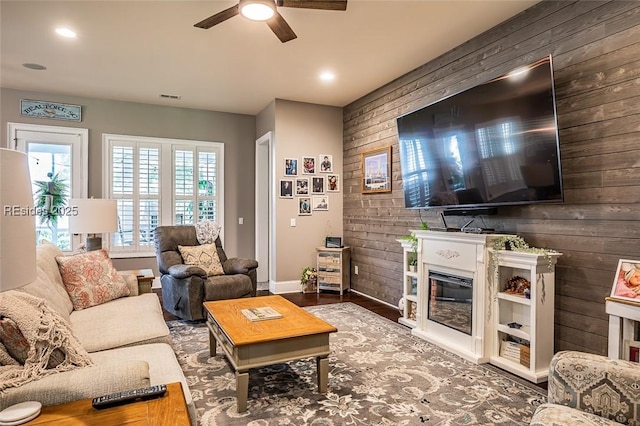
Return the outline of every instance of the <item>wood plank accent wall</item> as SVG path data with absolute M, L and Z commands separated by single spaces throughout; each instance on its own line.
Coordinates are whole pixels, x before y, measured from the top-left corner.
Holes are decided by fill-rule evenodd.
M 434 227 L 441 224 L 436 210 L 405 210 L 399 161 L 396 117 L 503 74 L 520 65 L 527 64 L 550 53 L 553 57 L 565 202 L 561 204 L 498 208 L 498 215 L 482 217 L 486 225 L 500 232 L 520 234 L 533 246 L 553 248 L 563 253 L 556 270 L 555 351 L 571 349 L 602 354 L 607 352 L 608 318 L 604 309 L 604 298 L 610 291 L 619 258 L 640 259 L 640 1 L 543 1 L 526 11 L 346 106 L 344 110 L 344 243 L 352 247 L 352 265 L 359 266 L 359 275 L 352 274 L 352 289 L 395 305 L 402 295 L 402 252 L 396 239 L 419 227 L 421 219 Z M 392 145 L 392 193 L 360 194 L 361 152 Z

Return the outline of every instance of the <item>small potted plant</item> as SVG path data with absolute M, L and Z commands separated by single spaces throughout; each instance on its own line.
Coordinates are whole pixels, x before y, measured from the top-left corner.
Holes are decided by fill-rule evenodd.
M 313 293 L 317 292 L 317 273 L 316 269 L 310 266 L 307 266 L 302 269 L 301 278 L 301 288 L 303 293 Z
M 408 253 L 408 261 L 409 271 L 412 272 L 416 272 L 417 263 L 418 261 L 417 256 L 417 252 L 413 251 L 413 252 Z

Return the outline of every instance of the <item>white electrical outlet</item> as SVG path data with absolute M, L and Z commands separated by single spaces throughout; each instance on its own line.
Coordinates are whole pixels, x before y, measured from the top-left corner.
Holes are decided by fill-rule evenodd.
M 358 271 L 358 267 L 356 264 L 354 267 L 354 271 L 355 275 L 358 275 L 359 269 Z
M 296 220 L 295 218 L 291 218 L 290 221 L 290 225 L 291 227 L 295 227 L 296 225 Z
M 239 217 L 238 223 L 240 224 L 238 225 L 242 225 L 243 223 L 243 217 Z

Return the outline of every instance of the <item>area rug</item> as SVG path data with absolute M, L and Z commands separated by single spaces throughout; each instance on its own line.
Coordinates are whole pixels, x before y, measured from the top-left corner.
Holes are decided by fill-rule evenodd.
M 209 358 L 208 331 L 204 323 L 169 321 L 175 350 L 188 382 L 199 417 L 200 425 L 250 425 L 254 426 L 283 425 L 494 425 L 528 425 L 535 408 L 546 400 L 546 392 L 539 387 L 522 382 L 507 374 L 490 366 L 476 365 L 427 342 L 410 335 L 409 329 L 352 303 L 339 303 L 304 308 L 335 326 L 339 331 L 331 335 L 330 344 L 328 393 L 317 393 L 315 360 L 307 359 L 250 370 L 248 410 L 244 413 L 236 412 L 235 379 L 233 371 L 219 349 L 217 357 Z

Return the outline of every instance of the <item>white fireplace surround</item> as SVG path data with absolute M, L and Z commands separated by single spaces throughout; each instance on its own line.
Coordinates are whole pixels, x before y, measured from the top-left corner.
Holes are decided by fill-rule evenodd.
M 485 363 L 489 361 L 491 345 L 491 321 L 488 315 L 490 311 L 490 294 L 487 279 L 487 269 L 490 265 L 488 249 L 492 245 L 491 241 L 504 235 L 494 234 L 477 234 L 458 232 L 445 232 L 416 230 L 412 232 L 418 237 L 418 303 L 416 319 L 416 327 L 412 329 L 412 334 L 444 348 L 474 363 Z M 428 319 L 428 278 L 430 270 L 466 277 L 473 279 L 472 326 L 471 336 Z

